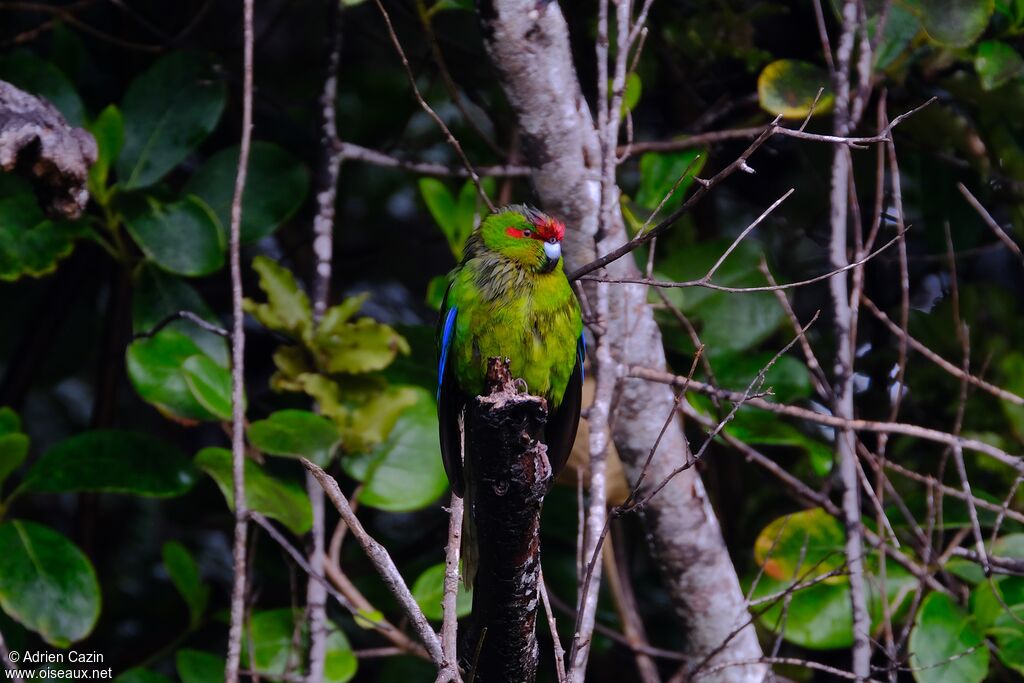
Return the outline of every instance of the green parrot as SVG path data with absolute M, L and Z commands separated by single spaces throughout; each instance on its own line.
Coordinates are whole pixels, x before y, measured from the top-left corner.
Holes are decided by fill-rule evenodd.
M 585 350 L 579 304 L 562 268 L 561 245 L 565 232 L 564 224 L 531 207 L 513 205 L 499 209 L 484 220 L 468 238 L 461 263 L 452 272 L 438 322 L 438 412 L 441 449 L 444 465 L 454 493 L 467 501 L 463 539 L 463 575 L 466 585 L 471 587 L 475 572 L 476 548 L 472 522 L 473 490 L 464 472 L 459 421 L 468 401 L 483 392 L 489 357 L 509 357 L 511 375 L 526 382 L 528 393 L 545 398 L 549 406 L 544 438 L 549 461 L 555 476 L 562 469 L 571 451 L 579 421 Z

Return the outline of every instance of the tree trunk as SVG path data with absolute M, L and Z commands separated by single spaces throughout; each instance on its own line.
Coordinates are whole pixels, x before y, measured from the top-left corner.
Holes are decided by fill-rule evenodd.
M 533 169 L 533 183 L 546 210 L 564 220 L 570 228 L 566 238 L 566 267 L 572 270 L 628 240 L 620 212 L 616 210 L 609 225 L 599 226 L 600 180 L 600 147 L 597 133 L 573 66 L 566 23 L 557 3 L 538 3 L 533 0 L 479 0 L 478 9 L 484 39 L 508 99 L 517 116 L 524 152 Z M 687 629 L 688 653 L 696 663 L 713 654 L 709 664 L 758 660 L 762 655 L 737 576 L 698 473 L 692 468 L 677 475 L 643 510 L 650 543 L 675 611 Z M 622 379 L 613 420 L 613 438 L 630 480 L 635 483 L 665 419 L 675 409 L 672 390 L 634 379 Z M 662 368 L 666 366 L 661 336 L 646 298 L 646 286 L 617 284 L 610 302 L 609 320 L 601 321 L 612 337 L 612 351 L 620 364 Z M 680 424 L 674 421 L 665 434 L 640 492 L 642 498 L 687 460 L 689 452 Z M 767 669 L 758 664 L 730 666 L 700 679 L 706 681 L 761 681 Z M 607 266 L 609 277 L 634 278 L 640 275 L 630 255 Z

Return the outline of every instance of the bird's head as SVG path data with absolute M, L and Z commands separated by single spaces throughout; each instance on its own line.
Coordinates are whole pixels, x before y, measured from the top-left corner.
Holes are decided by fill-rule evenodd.
M 521 205 L 512 205 L 498 210 L 483 221 L 480 228 L 480 236 L 485 247 L 519 263 L 524 267 L 534 272 L 545 273 L 553 272 L 561 263 L 561 248 L 565 230 L 564 223 L 533 208 Z

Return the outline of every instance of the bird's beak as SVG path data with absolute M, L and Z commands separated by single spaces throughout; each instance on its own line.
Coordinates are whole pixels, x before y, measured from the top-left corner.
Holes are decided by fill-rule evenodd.
M 555 269 L 561 257 L 561 242 L 549 242 L 545 241 L 543 246 L 546 260 L 542 269 L 542 273 L 550 273 Z

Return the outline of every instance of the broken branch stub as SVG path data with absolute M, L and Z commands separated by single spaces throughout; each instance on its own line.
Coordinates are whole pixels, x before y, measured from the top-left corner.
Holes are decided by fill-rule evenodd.
M 97 160 L 97 145 L 92 135 L 84 129 L 71 127 L 57 109 L 49 102 L 19 89 L 4 81 L 0 81 L 0 167 L 4 171 L 15 171 L 27 177 L 32 183 L 42 207 L 50 216 L 74 219 L 80 216 L 88 201 L 87 181 L 89 168 Z
M 552 482 L 552 472 L 542 438 L 547 416 L 546 400 L 520 392 L 509 371 L 507 359 L 490 358 L 484 395 L 476 398 L 467 405 L 465 427 L 466 477 L 473 487 L 472 508 L 465 511 L 473 516 L 478 553 L 478 567 L 474 586 L 472 616 L 461 655 L 463 670 L 473 670 L 479 683 L 530 683 L 535 679 L 539 652 L 535 633 L 540 563 L 540 517 L 543 500 Z

